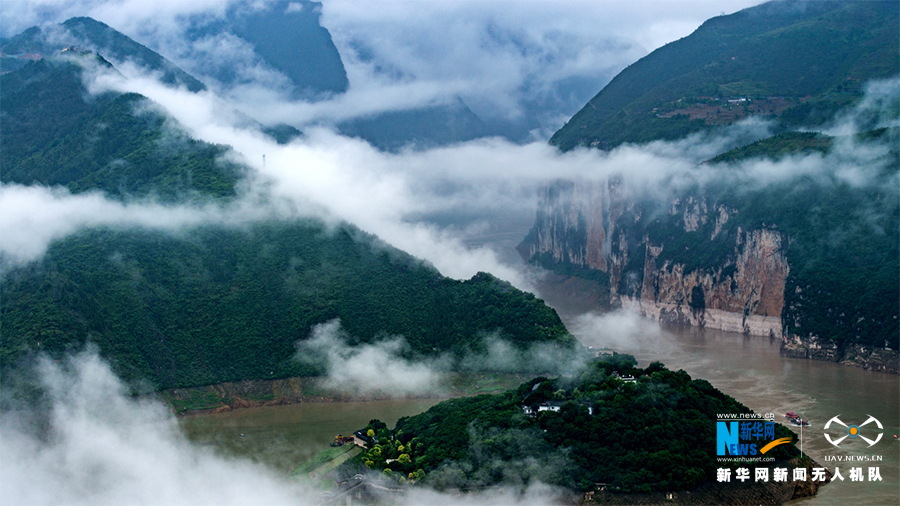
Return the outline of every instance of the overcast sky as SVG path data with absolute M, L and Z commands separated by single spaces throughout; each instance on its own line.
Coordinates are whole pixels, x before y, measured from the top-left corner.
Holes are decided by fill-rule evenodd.
M 247 165 L 250 180 L 234 203 L 216 205 L 166 204 L 150 201 L 114 201 L 99 193 L 71 195 L 66 189 L 0 184 L 0 255 L 17 265 L 39 258 L 50 243 L 85 227 L 104 226 L 184 231 L 205 223 L 235 226 L 258 220 L 315 216 L 331 222 L 344 220 L 436 266 L 445 275 L 461 279 L 486 270 L 523 288 L 534 289 L 520 258 L 510 262 L 491 244 L 473 247 L 476 237 L 510 232 L 513 244 L 522 239 L 535 211 L 537 188 L 557 179 L 603 181 L 614 173 L 631 189 L 670 191 L 687 182 L 723 177 L 720 168 L 697 164 L 729 148 L 771 134 L 766 121 L 750 119 L 711 135 L 695 135 L 678 141 L 622 146 L 610 152 L 582 149 L 563 154 L 543 141 L 516 144 L 496 137 L 435 149 L 387 153 L 324 128 L 306 128 L 304 137 L 280 146 L 229 112 L 240 107 L 264 121 L 342 117 L 362 107 L 388 108 L 430 101 L 456 92 L 474 106 L 515 115 L 521 106 L 523 82 L 537 90 L 567 77 L 596 75 L 598 89 L 618 70 L 659 46 L 689 34 L 707 18 L 757 4 L 757 0 L 713 1 L 582 1 L 358 2 L 342 0 L 324 3 L 322 22 L 331 32 L 347 67 L 352 90 L 343 98 L 318 104 L 286 101 L 261 87 L 246 95 L 189 92 L 167 86 L 124 65 L 121 73 L 87 72 L 91 92 L 110 90 L 141 93 L 195 139 L 234 147 L 231 157 Z M 13 491 L 9 503 L 129 504 L 142 502 L 234 503 L 297 504 L 297 497 L 316 497 L 298 486 L 246 462 L 224 459 L 186 443 L 162 407 L 128 397 L 107 366 L 89 352 L 64 365 L 45 363 L 42 373 L 53 403 L 52 428 L 59 436 L 48 443 L 12 415 L 0 413 L 4 462 L 0 488 Z M 184 15 L 223 12 L 228 4 L 211 0 L 41 0 L 0 3 L 3 36 L 9 36 L 33 25 L 83 15 L 94 17 L 148 45 L 175 50 L 174 60 L 189 53 L 176 49 Z M 823 175 L 860 186 L 877 174 L 887 146 L 839 145 L 833 154 L 798 155 L 780 161 L 750 160 L 727 172 L 727 177 L 750 186 Z M 572 330 L 615 342 L 605 331 L 620 339 L 648 332 L 630 315 L 579 318 Z M 854 111 L 896 111 L 900 87 L 895 79 L 869 85 L 869 95 Z M 342 341 L 335 321 L 318 329 L 325 336 L 316 342 L 332 362 L 355 360 L 356 354 L 341 354 Z M 396 67 L 402 77 L 386 78 L 352 53 L 351 45 L 363 40 L 381 64 Z M 419 363 L 401 363 L 424 382 L 437 379 Z M 851 113 L 831 126 L 832 133 L 853 133 Z M 372 384 L 367 376 L 348 377 L 332 369 L 332 376 L 355 385 Z M 415 498 L 412 503 L 445 504 L 448 497 Z M 506 503 L 535 502 L 531 495 L 510 497 Z M 401 345 L 396 339 L 377 351 L 387 354 Z M 384 388 L 392 388 L 391 377 L 382 377 Z M 497 505 L 501 498 L 491 497 L 484 502 Z
M 334 33 L 377 33 L 384 41 L 418 38 L 423 45 L 448 46 L 461 42 L 448 37 L 446 19 L 469 20 L 492 19 L 502 26 L 517 27 L 532 34 L 553 29 L 588 37 L 614 36 L 634 40 L 648 52 L 666 43 L 687 35 L 708 18 L 722 14 L 728 14 L 763 2 L 759 0 L 635 0 L 627 2 L 616 0 L 456 0 L 448 1 L 419 0 L 324 0 L 323 5 L 323 25 Z M 158 0 L 151 2 L 139 0 L 12 0 L 3 4 L 2 36 L 9 37 L 31 26 L 45 22 L 60 22 L 74 16 L 89 16 L 104 22 L 129 35 L 136 35 L 147 30 L 148 26 L 170 26 L 181 16 L 206 12 L 222 14 L 232 0 Z M 393 29 L 403 25 L 402 31 Z
M 340 121 L 358 115 L 409 108 L 461 99 L 485 120 L 518 120 L 527 113 L 540 115 L 527 127 L 536 129 L 532 138 L 545 140 L 619 71 L 659 46 L 690 34 L 706 19 L 762 3 L 758 0 L 638 0 L 627 2 L 608 0 L 517 1 L 507 0 L 434 1 L 416 0 L 334 0 L 323 2 L 321 23 L 329 30 L 339 50 L 350 81 L 350 92 L 330 101 L 314 104 L 274 100 L 272 75 L 248 62 L 245 74 L 259 76 L 256 82 L 231 91 L 245 99 L 247 112 L 264 122 L 285 122 L 301 127 L 312 122 Z M 8 37 L 38 23 L 60 22 L 73 16 L 89 16 L 104 22 L 196 73 L 202 72 L 195 62 L 216 59 L 233 64 L 247 58 L 248 50 L 232 39 L 229 54 L 221 54 L 227 45 L 219 41 L 216 54 L 204 53 L 201 46 L 184 44 L 185 19 L 190 16 L 222 16 L 229 6 L 229 0 L 157 0 L 37 0 L 3 3 L 2 34 Z M 526 110 L 525 100 L 546 100 L 557 109 Z M 562 84 L 578 90 L 575 96 L 554 100 Z M 210 85 L 211 76 L 197 75 Z M 360 47 L 368 54 L 359 58 Z

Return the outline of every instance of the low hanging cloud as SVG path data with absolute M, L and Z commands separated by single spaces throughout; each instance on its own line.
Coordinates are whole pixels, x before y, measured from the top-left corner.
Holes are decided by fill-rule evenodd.
M 446 353 L 425 357 L 413 354 L 404 336 L 388 336 L 371 343 L 354 343 L 354 338 L 341 328 L 340 319 L 314 326 L 307 338 L 297 342 L 294 359 L 321 369 L 325 387 L 344 393 L 399 397 L 420 395 L 443 396 L 450 392 L 450 374 L 461 371 L 539 374 L 554 376 L 569 375 L 581 368 L 591 357 L 582 347 L 566 348 L 548 343 L 535 343 L 526 347 L 517 346 L 502 337 L 499 331 L 479 333 L 471 337 L 472 347 L 457 354 Z
M 483 351 L 471 351 L 456 361 L 458 369 L 475 371 L 524 372 L 554 376 L 569 375 L 578 370 L 585 364 L 589 356 L 582 347 L 577 346 L 573 349 L 562 348 L 554 344 L 537 342 L 523 349 L 502 338 L 499 332 L 479 334 L 476 339 L 484 347 Z
M 753 0 L 721 2 L 698 0 L 670 4 L 657 2 L 572 1 L 536 2 L 394 2 L 387 0 L 371 2 L 370 8 L 361 9 L 352 1 L 336 0 L 323 3 L 323 25 L 331 31 L 348 71 L 352 91 L 385 81 L 437 85 L 444 95 L 457 94 L 485 119 L 516 118 L 524 114 L 540 115 L 540 121 L 531 125 L 544 129 L 543 138 L 561 125 L 622 68 L 660 46 L 689 34 L 707 18 L 760 3 Z
M 653 350 L 664 356 L 666 351 L 659 348 L 668 346 L 667 341 L 661 338 L 664 332 L 657 323 L 642 317 L 637 311 L 626 308 L 605 313 L 593 312 L 584 313 L 576 316 L 571 321 L 567 322 L 567 326 L 572 333 L 582 344 L 599 349 L 607 348 L 619 351 L 642 351 Z
M 3 458 L 0 486 L 5 504 L 249 504 L 313 504 L 314 493 L 249 460 L 226 459 L 189 442 L 180 431 L 177 421 L 160 402 L 133 398 L 104 361 L 93 351 L 87 351 L 58 363 L 43 358 L 37 372 L 50 403 L 49 411 L 36 414 L 46 419 L 44 424 L 26 424 L 21 421 L 35 418 L 33 413 L 26 414 L 27 406 L 14 406 L 0 414 L 0 448 Z
M 308 339 L 297 343 L 296 360 L 325 368 L 325 386 L 345 392 L 375 393 L 396 396 L 439 393 L 449 364 L 441 360 L 410 360 L 402 356 L 409 350 L 405 339 L 399 336 L 390 337 L 370 344 L 351 345 L 347 334 L 340 327 L 340 320 L 335 320 L 314 326 Z
M 303 127 L 316 122 L 330 123 L 385 112 L 452 103 L 460 97 L 485 119 L 517 119 L 535 132 L 533 138 L 546 139 L 621 69 L 659 46 L 689 34 L 708 18 L 758 4 L 760 0 L 692 0 L 669 4 L 646 0 L 625 4 L 611 0 L 588 2 L 578 0 L 546 2 L 495 2 L 369 1 L 364 9 L 354 2 L 332 0 L 323 2 L 321 24 L 329 30 L 340 53 L 350 81 L 349 92 L 313 103 L 288 99 L 286 78 L 260 61 L 246 42 L 228 33 L 211 34 L 197 41 L 187 35 L 191 28 L 222 19 L 230 9 L 284 8 L 278 2 L 251 0 L 201 0 L 194 2 L 161 0 L 151 5 L 133 0 L 28 0 L 5 5 L 1 36 L 10 37 L 33 25 L 61 22 L 72 16 L 91 16 L 154 49 L 225 94 L 244 101 L 244 111 L 265 122 L 283 122 Z M 215 75 L 224 65 L 233 70 L 238 82 L 217 86 Z
M 5 185 L 0 188 L 0 230 L 11 239 L 4 242 L 2 253 L 21 262 L 40 256 L 50 241 L 87 226 L 117 225 L 172 229 L 204 223 L 243 223 L 266 217 L 318 217 L 331 223 L 346 221 L 435 266 L 445 275 L 462 280 L 484 270 L 527 290 L 536 289 L 529 273 L 525 272 L 512 248 L 531 226 L 539 188 L 556 180 L 605 181 L 614 176 L 622 182 L 622 189 L 669 200 L 683 188 L 723 180 L 753 189 L 802 177 L 835 178 L 863 186 L 879 173 L 889 147 L 887 142 L 860 142 L 844 138 L 831 153 L 790 156 L 780 160 L 749 160 L 726 167 L 700 163 L 722 152 L 770 135 L 772 125 L 754 117 L 713 132 L 695 134 L 677 141 L 621 146 L 609 152 L 581 148 L 564 154 L 545 143 L 517 144 L 493 137 L 441 148 L 384 153 L 357 139 L 346 138 L 324 128 L 310 129 L 304 137 L 282 146 L 258 131 L 223 98 L 211 92 L 193 93 L 160 84 L 152 76 L 132 77 L 98 71 L 87 76 L 91 91 L 134 91 L 150 98 L 193 137 L 213 143 L 233 146 L 232 160 L 249 168 L 248 182 L 237 200 L 227 206 L 166 206 L 149 202 L 116 202 L 95 194 L 68 195 L 66 191 Z M 873 84 L 857 116 L 873 109 L 868 103 L 887 104 L 897 95 L 895 81 Z
M 264 206 L 249 198 L 229 204 L 201 203 L 173 205 L 149 199 L 123 202 L 111 199 L 101 192 L 73 194 L 61 187 L 29 186 L 14 184 L 0 184 L 0 247 L 0 261 L 11 266 L 20 265 L 37 259 L 43 255 L 52 241 L 63 238 L 85 228 L 101 227 L 124 228 L 137 228 L 177 232 L 202 225 L 241 226 L 270 219 L 287 219 L 292 217 L 292 208 L 269 202 Z
M 45 395 L 39 407 L 32 401 L 15 402 L 9 384 L 4 385 L 4 409 L 0 415 L 0 470 L 0 487 L 3 504 L 28 505 L 54 504 L 83 505 L 159 504 L 234 505 L 258 504 L 302 506 L 320 504 L 321 488 L 294 479 L 248 459 L 227 457 L 187 440 L 174 416 L 159 400 L 131 396 L 131 389 L 114 375 L 109 365 L 98 356 L 94 348 L 58 361 L 40 359 L 34 372 Z M 483 492 L 463 495 L 438 492 L 423 486 L 411 488 L 397 498 L 402 504 L 493 505 L 516 505 L 526 498 L 530 504 L 554 504 L 561 491 L 533 482 L 526 489 L 500 487 Z

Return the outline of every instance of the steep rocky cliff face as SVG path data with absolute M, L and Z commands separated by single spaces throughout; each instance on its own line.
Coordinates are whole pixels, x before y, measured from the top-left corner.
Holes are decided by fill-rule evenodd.
M 781 233 L 770 230 L 738 231 L 736 239 L 724 265 L 714 265 L 686 272 L 685 264 L 667 260 L 659 261 L 666 245 L 647 244 L 644 266 L 643 283 L 639 295 L 635 297 L 623 296 L 623 304 L 635 305 L 641 313 L 667 324 L 682 324 L 713 328 L 756 335 L 782 336 L 781 316 L 785 283 L 789 270 L 783 249 Z
M 614 181 L 553 182 L 541 191 L 535 225 L 518 249 L 525 259 L 557 272 L 597 281 L 604 295 L 598 298 L 601 308 L 628 307 L 665 325 L 690 325 L 782 339 L 784 356 L 834 361 L 878 371 L 898 373 L 897 298 L 897 202 L 869 188 L 828 187 L 812 184 L 768 188 L 736 195 L 720 189 L 691 189 L 667 200 L 638 195 Z
M 527 258 L 543 257 L 547 261 L 554 263 L 565 263 L 608 273 L 609 242 L 607 239 L 610 226 L 608 184 L 587 181 L 581 182 L 561 181 L 544 187 L 541 192 L 539 206 L 536 212 L 535 225 L 529 235 L 519 246 L 520 252 Z
M 621 193 L 617 182 L 559 182 L 543 188 L 534 228 L 519 248 L 524 257 L 550 268 L 563 264 L 601 271 L 607 275 L 611 304 L 634 307 L 643 314 L 666 324 L 699 326 L 766 336 L 782 336 L 781 314 L 784 303 L 784 289 L 789 270 L 783 247 L 784 235 L 772 229 L 743 230 L 740 226 L 729 226 L 729 219 L 735 211 L 722 205 L 709 205 L 705 199 L 692 197 L 674 201 L 667 210 L 656 209 L 651 202 L 630 201 Z

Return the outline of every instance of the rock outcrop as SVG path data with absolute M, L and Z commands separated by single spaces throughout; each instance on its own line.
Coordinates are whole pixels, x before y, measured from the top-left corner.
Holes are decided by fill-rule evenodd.
M 666 324 L 699 326 L 754 335 L 782 337 L 781 316 L 784 288 L 789 269 L 781 244 L 782 238 L 780 233 L 770 230 L 743 231 L 739 230 L 726 265 L 711 266 L 686 272 L 685 265 L 668 260 L 658 261 L 665 247 L 647 242 L 642 287 L 639 297 L 623 297 L 623 305 L 631 305 L 647 316 Z M 690 226 L 696 227 L 696 221 L 685 221 L 686 229 L 691 232 Z
M 815 336 L 804 337 L 791 335 L 782 340 L 781 355 L 789 358 L 822 360 L 836 362 L 869 370 L 894 374 L 900 374 L 900 352 L 887 347 L 882 348 L 857 344 L 853 344 L 842 350 L 835 343 L 825 342 Z
M 598 297 L 606 306 L 631 308 L 665 326 L 695 326 L 782 339 L 782 354 L 787 357 L 832 361 L 876 371 L 900 374 L 900 356 L 888 339 L 883 346 L 872 346 L 866 330 L 878 325 L 868 325 L 871 314 L 862 312 L 854 302 L 829 298 L 828 266 L 820 266 L 824 274 L 811 275 L 807 263 L 805 277 L 791 276 L 788 249 L 793 240 L 775 224 L 742 216 L 739 209 L 717 202 L 703 194 L 689 192 L 662 205 L 658 198 L 642 198 L 629 194 L 616 180 L 604 181 L 556 182 L 541 190 L 535 225 L 518 249 L 525 259 L 564 274 L 571 273 L 598 282 L 607 296 Z M 830 326 L 814 325 L 824 321 L 834 323 Z M 604 276 L 590 276 L 600 271 Z
M 743 230 L 740 226 L 728 227 L 729 218 L 735 211 L 722 206 L 711 206 L 702 198 L 677 199 L 666 212 L 666 220 L 677 222 L 678 232 L 674 237 L 655 239 L 646 230 L 653 211 L 637 203 L 626 201 L 615 182 L 559 182 L 543 188 L 534 228 L 518 249 L 525 258 L 545 264 L 566 264 L 601 271 L 609 275 L 609 290 L 613 302 L 636 309 L 642 314 L 668 325 L 691 325 L 765 336 L 782 337 L 781 315 L 784 302 L 784 290 L 789 268 L 783 246 L 786 238 L 776 229 Z M 708 242 L 721 252 L 715 255 L 715 262 L 689 266 L 680 250 L 670 255 L 671 248 L 703 248 L 702 244 L 683 245 L 685 237 L 699 243 Z

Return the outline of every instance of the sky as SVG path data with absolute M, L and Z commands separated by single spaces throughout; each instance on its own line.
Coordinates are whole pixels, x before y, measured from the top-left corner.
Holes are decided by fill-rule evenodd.
M 65 189 L 0 187 L 0 229 L 8 239 L 2 247 L 6 257 L 20 263 L 39 257 L 49 242 L 91 225 L 141 226 L 174 230 L 207 222 L 237 226 L 262 219 L 315 216 L 331 222 L 347 221 L 432 264 L 447 276 L 463 279 L 485 270 L 528 290 L 536 287 L 513 250 L 532 224 L 538 188 L 558 178 L 598 180 L 619 173 L 635 188 L 649 189 L 704 177 L 697 164 L 721 152 L 769 135 L 770 125 L 760 120 L 746 120 L 714 135 L 697 135 L 675 142 L 620 147 L 610 153 L 582 149 L 560 154 L 542 138 L 523 143 L 490 137 L 452 146 L 385 153 L 360 140 L 340 136 L 326 125 L 303 124 L 305 137 L 281 146 L 247 125 L 246 113 L 263 122 L 284 120 L 288 114 L 339 117 L 356 101 L 364 99 L 389 109 L 409 96 L 441 96 L 444 82 L 503 111 L 506 97 L 524 80 L 539 88 L 543 61 L 556 76 L 542 82 L 550 87 L 560 75 L 586 71 L 597 66 L 622 67 L 658 45 L 687 34 L 709 16 L 741 9 L 747 2 L 533 2 L 324 2 L 321 21 L 332 33 L 351 75 L 351 92 L 344 97 L 312 103 L 264 93 L 264 75 L 256 94 L 241 95 L 214 89 L 198 94 L 163 85 L 128 62 L 116 62 L 121 75 L 91 68 L 85 77 L 93 93 L 108 90 L 139 92 L 154 102 L 148 106 L 170 116 L 172 125 L 203 141 L 232 146 L 231 157 L 251 169 L 240 200 L 230 204 L 165 206 L 153 201 L 114 202 L 99 194 L 70 195 Z M 152 46 L 171 47 L 184 36 L 185 15 L 221 14 L 227 6 L 221 2 L 162 2 L 150 9 L 145 2 L 119 1 L 101 2 L 4 2 L 4 33 L 12 33 L 39 20 L 54 22 L 75 15 L 92 15 Z M 746 170 L 748 180 L 771 180 L 821 168 L 823 161 L 810 158 L 790 165 L 759 162 Z M 382 66 L 405 66 L 397 79 L 375 75 L 353 56 L 354 40 L 364 40 Z M 847 176 L 859 173 L 854 163 Z M 890 94 L 890 82 L 880 94 Z M 518 106 L 511 101 L 507 113 Z
M 87 15 L 106 23 L 169 58 L 191 72 L 201 72 L 208 61 L 219 59 L 233 66 L 243 62 L 243 74 L 257 79 L 229 91 L 241 97 L 244 110 L 263 122 L 283 122 L 301 126 L 308 123 L 338 121 L 372 113 L 450 102 L 458 97 L 487 121 L 522 121 L 522 114 L 539 114 L 538 118 L 526 122 L 533 139 L 545 140 L 621 69 L 662 45 L 688 35 L 707 18 L 758 4 L 759 0 L 711 1 L 707 0 L 669 1 L 640 0 L 626 3 L 611 0 L 497 1 L 476 0 L 470 1 L 325 1 L 321 9 L 321 24 L 329 30 L 340 53 L 350 81 L 350 92 L 325 102 L 305 103 L 277 100 L 277 76 L 252 62 L 248 48 L 235 38 L 215 40 L 217 52 L 211 54 L 203 44 L 184 44 L 186 20 L 221 18 L 232 2 L 219 0 L 141 2 L 133 0 L 92 1 L 37 0 L 5 3 L 1 36 L 9 37 L 32 25 Z M 537 112 L 528 109 L 524 101 L 542 100 L 550 105 Z M 558 96 L 560 84 L 575 91 L 575 96 Z M 197 75 L 214 86 L 210 76 Z
M 697 165 L 722 151 L 768 135 L 772 126 L 762 120 L 745 120 L 718 133 L 640 146 L 622 146 L 610 152 L 583 149 L 559 154 L 545 139 L 574 110 L 547 117 L 528 142 L 489 138 L 438 148 L 384 153 L 360 140 L 343 137 L 318 121 L 347 119 L 360 111 L 394 110 L 460 96 L 481 115 L 512 118 L 522 113 L 528 93 L 540 93 L 569 78 L 596 79 L 596 91 L 620 69 L 667 42 L 686 36 L 709 17 L 755 5 L 758 1 L 636 1 L 323 2 L 322 23 L 330 30 L 347 67 L 351 89 L 344 97 L 313 103 L 288 100 L 267 86 L 267 73 L 241 92 L 220 88 L 197 94 L 164 85 L 125 62 L 116 74 L 90 67 L 84 77 L 91 92 L 130 91 L 145 95 L 179 127 L 196 139 L 232 146 L 230 157 L 251 169 L 238 199 L 228 204 L 165 204 L 151 200 L 115 201 L 99 193 L 70 194 L 66 189 L 0 184 L 0 252 L 13 267 L 40 258 L 51 242 L 90 226 L 141 227 L 175 232 L 210 223 L 233 227 L 264 220 L 313 216 L 331 223 L 346 221 L 436 266 L 444 274 L 461 280 L 486 270 L 524 289 L 535 289 L 535 279 L 510 250 L 532 223 L 539 188 L 558 179 L 601 181 L 615 173 L 629 187 L 666 195 L 686 184 L 720 177 L 714 167 Z M 246 462 L 229 460 L 187 443 L 161 405 L 133 399 L 95 352 L 87 351 L 62 364 L 43 362 L 36 370 L 49 392 L 51 437 L 38 433 L 17 413 L 2 414 L 2 496 L 13 503 L 175 503 L 188 496 L 193 504 L 293 504 L 311 492 Z M 186 15 L 222 15 L 228 4 L 209 0 L 4 1 L 0 10 L 4 37 L 41 22 L 58 22 L 76 15 L 93 16 L 182 64 L 195 52 L 178 47 Z M 751 159 L 728 173 L 730 177 L 754 186 L 827 173 L 852 184 L 865 184 L 884 146 L 845 146 L 832 155 L 795 156 L 778 162 Z M 365 354 L 393 355 L 405 345 L 399 335 L 367 350 L 348 350 L 336 320 L 316 328 L 307 344 L 330 364 L 356 361 Z M 598 346 L 647 332 L 632 315 L 583 315 L 572 331 L 610 338 Z M 396 377 L 365 369 L 330 367 L 330 380 L 360 389 L 373 384 L 388 391 L 403 382 Z M 242 112 L 264 122 L 288 121 L 304 127 L 304 137 L 282 146 L 249 127 Z M 871 85 L 870 96 L 859 108 L 894 108 L 900 87 L 896 80 Z M 426 386 L 440 383 L 443 364 L 404 361 L 394 365 Z M 829 127 L 832 133 L 852 133 L 853 116 L 847 115 Z M 446 503 L 447 497 L 422 495 L 414 502 Z M 486 498 L 488 503 L 521 501 L 521 495 Z M 375 60 L 354 52 L 363 40 Z M 497 343 L 491 355 L 504 356 L 504 343 Z M 475 504 L 479 497 L 459 500 Z M 542 488 L 542 498 L 554 493 Z

